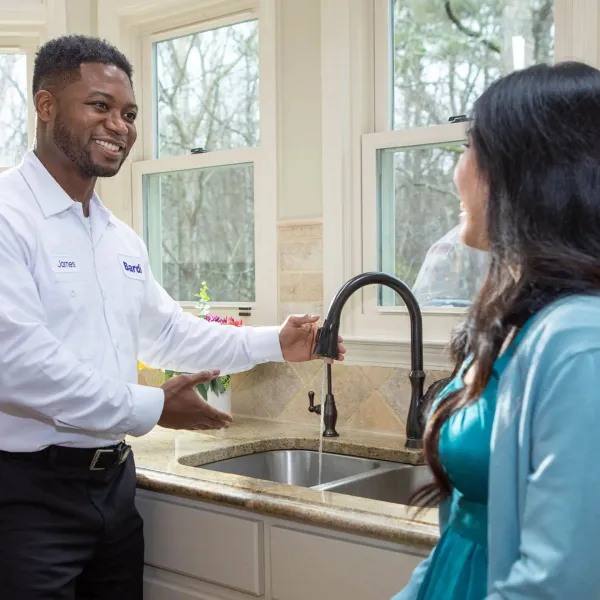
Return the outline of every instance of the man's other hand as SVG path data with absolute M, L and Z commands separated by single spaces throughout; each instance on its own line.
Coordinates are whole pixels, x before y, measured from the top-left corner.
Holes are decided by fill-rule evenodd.
M 174 377 L 162 385 L 165 397 L 163 411 L 157 425 L 171 429 L 204 430 L 219 430 L 228 427 L 233 420 L 230 415 L 215 408 L 202 398 L 195 388 L 198 384 L 208 382 L 216 378 L 219 374 L 219 370 L 205 371 L 195 374 L 183 374 Z

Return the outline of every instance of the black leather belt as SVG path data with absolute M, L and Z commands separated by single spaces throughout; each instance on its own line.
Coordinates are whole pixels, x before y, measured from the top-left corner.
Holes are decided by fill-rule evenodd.
M 104 470 L 116 467 L 124 463 L 127 459 L 131 451 L 131 447 L 123 442 L 113 446 L 98 448 L 78 448 L 59 446 L 49 446 L 42 450 L 34 452 L 1 452 L 16 458 L 32 462 L 49 463 L 57 466 L 74 467 L 82 467 L 93 471 Z

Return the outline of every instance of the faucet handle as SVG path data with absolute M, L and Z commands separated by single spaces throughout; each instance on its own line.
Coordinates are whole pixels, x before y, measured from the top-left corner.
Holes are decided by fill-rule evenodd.
M 309 402 L 309 409 L 308 407 L 309 412 L 318 414 L 319 416 L 321 413 L 321 405 L 314 405 L 314 398 L 315 394 L 312 390 L 308 392 Z

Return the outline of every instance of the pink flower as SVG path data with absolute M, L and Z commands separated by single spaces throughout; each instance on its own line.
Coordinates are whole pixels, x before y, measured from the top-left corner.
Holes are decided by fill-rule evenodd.
M 225 318 L 212 314 L 206 314 L 204 317 L 206 321 L 210 322 L 214 322 L 218 323 L 222 325 L 231 325 L 239 327 L 243 325 L 243 321 L 234 319 L 233 317 L 229 316 Z

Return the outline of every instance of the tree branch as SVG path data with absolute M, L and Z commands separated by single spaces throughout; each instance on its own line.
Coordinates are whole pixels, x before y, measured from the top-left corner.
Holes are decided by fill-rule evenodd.
M 501 53 L 501 48 L 496 42 L 482 38 L 479 33 L 465 26 L 456 15 L 453 11 L 451 5 L 451 0 L 445 0 L 444 5 L 445 10 L 448 17 L 460 31 L 470 37 L 478 39 L 482 44 L 492 51 L 497 53 Z

